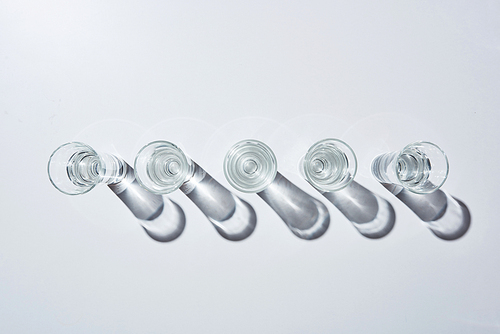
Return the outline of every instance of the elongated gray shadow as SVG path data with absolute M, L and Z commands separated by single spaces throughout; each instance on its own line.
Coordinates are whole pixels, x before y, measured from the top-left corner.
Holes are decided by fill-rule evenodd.
M 141 187 L 135 178 L 133 168 L 126 163 L 126 174 L 122 181 L 114 184 L 109 184 L 108 186 L 132 212 L 146 232 L 152 239 L 161 242 L 169 242 L 179 237 L 183 231 L 185 226 L 185 216 L 183 210 L 175 202 L 156 194 L 149 192 Z
M 214 179 L 209 174 L 193 161 L 194 167 L 193 176 L 179 188 L 205 215 L 213 225 L 219 234 L 228 240 L 233 241 L 239 241 L 245 239 L 251 235 L 255 229 L 257 219 L 256 214 L 252 206 L 243 200 L 233 194 Z
M 417 215 L 436 236 L 444 240 L 455 240 L 460 238 L 469 230 L 471 223 L 471 215 L 467 206 L 461 201 L 455 198 L 443 190 L 439 189 L 429 194 L 418 194 L 410 192 L 399 185 L 382 183 L 382 185 L 392 193 Z
M 368 238 L 375 239 L 381 238 L 387 235 L 394 227 L 396 218 L 395 212 L 391 204 L 386 200 L 375 194 L 353 180 L 348 186 L 341 190 L 333 192 L 322 192 L 322 195 L 326 198 L 341 211 L 344 215 L 353 225 L 357 229 L 359 233 Z
M 316 239 L 323 235 L 329 227 L 330 219 L 329 213 L 325 205 L 296 186 L 278 172 L 277 173 L 275 179 L 267 188 L 262 191 L 257 193 L 280 217 L 297 237 L 308 240 Z

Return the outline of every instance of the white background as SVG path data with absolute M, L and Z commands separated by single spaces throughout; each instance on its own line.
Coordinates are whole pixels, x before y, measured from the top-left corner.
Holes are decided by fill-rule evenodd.
M 496 1 L 244 1 L 44 1 L 2 0 L 0 16 L 0 318 L 1 333 L 336 333 L 500 333 L 499 175 L 500 73 L 500 4 Z M 223 152 L 238 140 L 249 137 L 265 140 L 278 156 L 279 171 L 308 193 L 321 198 L 297 173 L 297 161 L 315 141 L 327 137 L 342 138 L 354 148 L 360 165 L 356 181 L 392 202 L 398 216 L 394 230 L 381 240 L 367 240 L 325 199 L 331 214 L 331 226 L 325 235 L 316 241 L 300 241 L 257 195 L 240 195 L 254 206 L 258 216 L 257 230 L 245 241 L 234 243 L 221 238 L 197 208 L 180 191 L 171 195 L 186 211 L 187 226 L 180 238 L 164 245 L 148 238 L 134 217 L 108 188 L 100 185 L 86 195 L 71 197 L 58 192 L 49 182 L 45 167 L 52 151 L 65 142 L 79 139 L 97 148 L 121 155 L 130 163 L 142 145 L 155 138 L 173 141 L 226 187 L 222 169 Z M 408 209 L 369 176 L 368 167 L 376 153 L 400 149 L 413 140 L 432 140 L 448 153 L 451 173 L 443 188 L 467 204 L 472 214 L 472 227 L 463 238 L 449 243 L 436 238 Z

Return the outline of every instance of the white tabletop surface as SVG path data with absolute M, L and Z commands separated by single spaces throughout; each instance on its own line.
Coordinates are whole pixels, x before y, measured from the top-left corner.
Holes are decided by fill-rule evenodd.
M 500 333 L 500 315 L 499 133 L 500 119 L 500 3 L 496 1 L 382 1 L 61 1 L 3 0 L 0 12 L 0 136 L 1 140 L 0 193 L 0 333 Z M 127 208 L 103 185 L 82 196 L 65 196 L 50 184 L 46 170 L 50 152 L 67 141 L 81 140 L 98 149 L 117 153 L 130 163 L 142 145 L 157 138 L 175 142 L 224 186 L 229 187 L 221 169 L 224 153 L 234 142 L 251 137 L 265 141 L 277 154 L 279 171 L 302 189 L 324 202 L 330 211 L 332 224 L 326 234 L 314 242 L 295 238 L 273 210 L 254 194 L 238 194 L 254 206 L 258 216 L 257 229 L 247 240 L 234 243 L 222 238 L 190 200 L 179 191 L 169 196 L 186 210 L 187 224 L 184 233 L 172 243 L 158 243 L 149 238 Z M 381 152 L 397 150 L 416 140 L 434 141 L 448 153 L 451 173 L 443 188 L 469 206 L 473 225 L 463 238 L 450 242 L 436 238 L 413 213 L 369 176 L 370 159 Z M 301 178 L 297 168 L 299 159 L 316 140 L 331 137 L 347 141 L 358 155 L 359 169 L 356 181 L 392 202 L 398 216 L 394 230 L 386 237 L 375 241 L 363 237 L 340 212 Z

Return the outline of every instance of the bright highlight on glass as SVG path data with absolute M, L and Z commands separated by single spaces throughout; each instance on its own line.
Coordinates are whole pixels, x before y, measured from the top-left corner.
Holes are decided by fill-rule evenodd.
M 420 141 L 410 144 L 400 151 L 383 154 L 375 158 L 372 163 L 372 173 L 379 182 L 386 184 L 397 184 L 414 193 L 421 194 L 432 193 L 441 187 L 445 182 L 448 175 L 449 167 L 448 160 L 443 150 L 433 143 Z
M 310 184 L 319 190 L 325 192 L 331 192 L 340 190 L 348 186 L 353 180 L 357 171 L 357 162 L 356 157 L 351 147 L 341 140 L 335 139 L 325 139 L 314 144 L 308 151 L 303 161 L 302 167 L 306 178 Z

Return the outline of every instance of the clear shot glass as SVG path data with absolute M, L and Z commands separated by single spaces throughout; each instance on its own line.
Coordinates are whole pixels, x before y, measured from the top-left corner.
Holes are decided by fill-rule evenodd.
M 278 214 L 288 227 L 297 237 L 309 240 L 318 238 L 326 232 L 330 221 L 330 216 L 326 206 L 297 187 L 278 172 L 276 157 L 270 148 L 265 144 L 256 140 L 244 140 L 237 143 L 227 152 L 224 162 L 224 174 L 229 183 L 237 190 L 247 193 L 256 193 Z
M 126 165 L 124 161 L 110 154 L 99 154 L 91 147 L 83 143 L 77 142 L 70 142 L 62 145 L 53 152 L 49 159 L 48 168 L 49 179 L 54 186 L 60 191 L 68 195 L 77 195 L 86 193 L 93 189 L 98 183 L 111 184 L 118 183 L 124 179 L 126 171 Z
M 447 179 L 449 168 L 448 160 L 443 150 L 433 143 L 422 141 L 408 144 L 403 150 L 384 154 L 377 156 L 372 162 L 372 173 L 377 180 L 383 184 L 392 184 L 399 185 L 411 192 L 418 194 L 426 194 L 431 193 L 439 189 Z
M 347 187 L 353 181 L 357 171 L 357 159 L 351 147 L 341 140 L 335 139 L 325 139 L 314 144 L 308 151 L 304 158 L 302 166 L 306 180 L 318 190 L 324 193 L 338 191 Z
M 395 223 L 395 213 L 391 204 L 354 181 L 357 170 L 357 161 L 355 153 L 349 145 L 339 139 L 324 139 L 311 146 L 301 162 L 301 170 L 306 180 L 342 212 L 359 232 L 366 237 L 374 239 L 383 237 L 391 231 Z
M 469 229 L 471 222 L 471 216 L 468 207 L 462 202 L 441 189 L 441 187 L 447 179 L 449 167 L 447 158 L 444 152 L 435 144 L 421 141 L 410 144 L 400 151 L 380 155 L 372 161 L 372 173 L 377 180 L 419 217 L 436 236 L 444 240 L 455 240 L 463 236 Z
M 86 193 L 93 189 L 97 184 L 106 184 L 132 212 L 150 237 L 158 241 L 165 242 L 176 239 L 184 231 L 185 221 L 184 212 L 177 204 L 167 199 L 166 201 L 160 196 L 152 194 L 142 189 L 135 179 L 133 169 L 123 160 L 113 155 L 105 153 L 97 153 L 91 146 L 78 142 L 71 142 L 62 145 L 53 152 L 49 159 L 48 166 L 49 179 L 56 189 L 67 195 L 78 195 Z
M 142 187 L 155 194 L 168 194 L 179 189 L 202 211 L 221 236 L 232 241 L 236 241 L 244 239 L 251 235 L 256 225 L 256 214 L 251 205 L 237 197 L 221 185 L 192 160 L 176 145 L 167 141 L 156 141 L 148 144 L 141 149 L 137 155 L 134 163 L 135 175 Z

